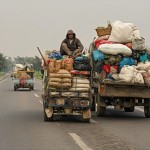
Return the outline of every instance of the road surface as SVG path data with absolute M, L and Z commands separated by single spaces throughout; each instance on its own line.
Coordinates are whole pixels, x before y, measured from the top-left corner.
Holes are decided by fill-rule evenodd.
M 0 81 L 0 150 L 150 150 L 150 119 L 144 118 L 143 107 L 137 107 L 134 113 L 127 113 L 123 111 L 117 111 L 110 108 L 107 110 L 106 117 L 98 117 L 94 116 L 94 112 L 90 123 L 82 123 L 78 117 L 63 118 L 57 117 L 56 116 L 54 122 L 43 122 L 43 111 L 41 95 L 41 89 L 42 85 L 40 80 L 35 81 L 35 91 L 22 90 L 18 91 L 13 91 L 13 83 L 10 77 Z

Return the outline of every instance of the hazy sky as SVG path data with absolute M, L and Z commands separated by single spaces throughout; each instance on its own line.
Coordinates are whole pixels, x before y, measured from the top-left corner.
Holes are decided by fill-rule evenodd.
M 150 10 L 150 0 L 0 0 L 0 50 L 4 55 L 13 57 L 20 56 L 32 56 L 39 55 L 36 47 L 39 46 L 42 51 L 55 49 L 59 49 L 61 41 L 65 38 L 66 33 L 68 29 L 73 29 L 79 39 L 80 39 L 84 46 L 88 48 L 90 43 L 96 35 L 96 33 L 94 29 L 98 26 L 103 26 L 107 25 L 107 20 L 110 20 L 112 22 L 116 20 L 120 20 L 124 22 L 132 22 L 137 26 L 140 31 L 141 35 L 145 38 L 147 43 L 150 45 L 150 22 L 149 18 Z

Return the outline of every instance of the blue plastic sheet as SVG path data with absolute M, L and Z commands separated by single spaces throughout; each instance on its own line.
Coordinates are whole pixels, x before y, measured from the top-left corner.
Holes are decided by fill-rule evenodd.
M 52 52 L 49 56 L 49 58 L 58 60 L 62 59 L 62 56 L 60 52 Z
M 102 53 L 98 50 L 94 50 L 93 53 L 93 58 L 95 62 L 99 60 L 104 60 L 104 54 Z
M 128 65 L 131 66 L 135 64 L 135 62 L 133 58 L 131 57 L 124 57 L 119 63 L 119 68 L 121 69 L 124 65 Z

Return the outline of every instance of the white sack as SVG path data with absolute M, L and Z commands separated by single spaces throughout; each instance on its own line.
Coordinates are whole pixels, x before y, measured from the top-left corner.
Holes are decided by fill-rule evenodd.
M 112 28 L 111 34 L 109 38 L 109 41 L 117 42 L 122 43 L 126 43 L 131 42 L 134 36 L 133 27 L 135 26 L 131 23 L 124 23 L 120 21 L 115 21 L 115 22 L 111 24 Z
M 131 56 L 132 54 L 132 53 L 131 49 L 126 46 L 127 45 L 119 44 L 103 44 L 99 46 L 98 51 L 99 49 L 102 53 L 106 54 L 115 55 L 121 54 L 125 56 Z

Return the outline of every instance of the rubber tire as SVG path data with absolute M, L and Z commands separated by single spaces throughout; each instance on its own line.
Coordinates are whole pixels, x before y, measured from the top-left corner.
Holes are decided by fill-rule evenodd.
M 88 123 L 90 123 L 90 118 L 84 119 L 83 117 L 83 122 Z
M 95 96 L 96 96 L 95 99 L 95 113 L 97 117 L 104 117 L 106 113 L 106 107 L 100 106 L 100 98 L 102 98 L 99 94 L 98 92 Z
M 93 98 L 91 106 L 91 111 L 95 111 L 95 100 L 93 95 Z
M 32 86 L 31 89 L 34 90 L 34 86 Z
M 46 114 L 45 109 L 43 109 L 44 115 L 44 122 L 49 122 L 53 121 L 53 114 L 52 117 L 48 118 Z
M 48 118 L 45 111 L 45 108 L 49 108 L 48 107 L 45 101 L 44 100 L 43 98 L 43 108 L 44 118 L 44 122 L 49 122 L 53 121 L 53 114 L 52 117 Z
M 146 118 L 150 118 L 150 106 L 144 106 L 144 113 Z
M 132 107 L 124 107 L 124 111 L 127 112 L 134 112 L 134 106 L 130 106 Z
M 17 91 L 17 87 L 15 85 L 14 87 L 14 91 Z
M 150 118 L 150 106 L 144 106 L 144 113 L 146 118 Z M 149 105 L 150 103 L 150 99 L 144 99 L 144 104 Z
M 33 90 L 32 89 L 32 87 L 29 87 L 29 91 Z

